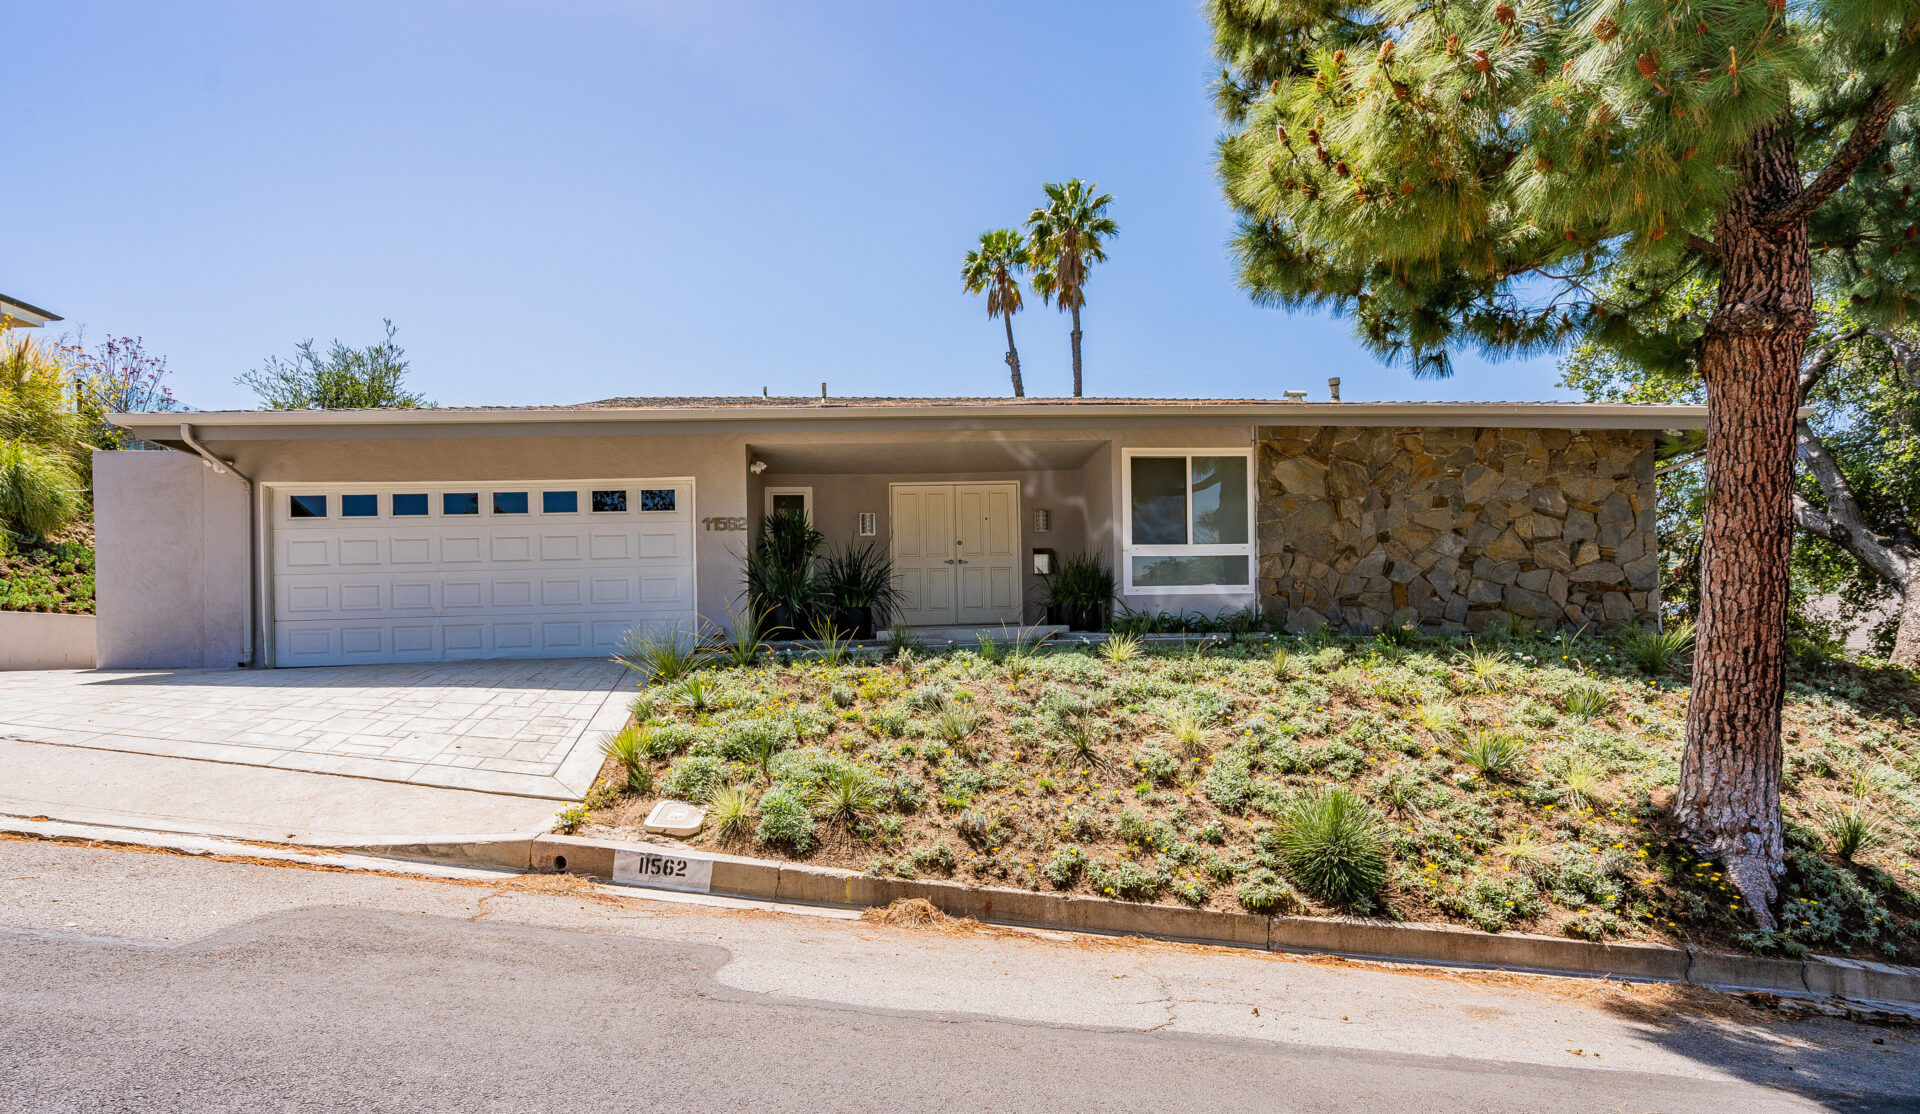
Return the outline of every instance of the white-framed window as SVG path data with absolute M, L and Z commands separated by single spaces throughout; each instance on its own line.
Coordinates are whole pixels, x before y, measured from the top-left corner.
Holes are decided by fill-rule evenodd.
M 779 513 L 798 513 L 808 521 L 812 521 L 813 487 L 767 487 L 765 491 L 765 514 L 770 516 Z
M 1254 510 L 1251 451 L 1243 449 L 1123 449 L 1122 503 L 1123 521 L 1122 591 L 1151 594 L 1252 593 L 1254 570 Z

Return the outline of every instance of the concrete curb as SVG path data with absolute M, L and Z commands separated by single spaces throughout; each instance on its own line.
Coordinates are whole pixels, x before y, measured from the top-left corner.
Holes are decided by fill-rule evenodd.
M 1144 904 L 951 882 L 876 877 L 833 868 L 698 852 L 713 861 L 711 892 L 738 897 L 840 907 L 884 907 L 899 899 L 922 898 L 949 914 L 1000 924 L 1284 951 L 1577 976 L 1683 983 L 1714 988 L 1906 1005 L 1920 1004 L 1920 970 L 1879 963 L 1818 956 L 1795 960 L 1633 942 L 1605 943 L 1518 933 L 1492 934 L 1445 924 L 1414 924 L 1361 919 L 1272 916 Z M 682 847 L 543 835 L 530 840 L 357 848 L 360 853 L 576 874 L 611 880 L 616 850 L 686 852 Z

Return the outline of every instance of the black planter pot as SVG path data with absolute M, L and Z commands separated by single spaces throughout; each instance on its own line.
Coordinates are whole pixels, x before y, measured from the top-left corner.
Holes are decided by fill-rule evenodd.
M 834 615 L 834 625 L 841 636 L 862 640 L 872 639 L 875 634 L 873 614 L 870 606 L 836 608 Z
M 797 615 L 790 605 L 775 605 L 767 611 L 767 626 L 765 637 L 769 640 L 786 640 L 800 637 L 797 627 Z
M 1099 631 L 1105 624 L 1105 606 L 1098 604 L 1073 605 L 1069 610 L 1070 614 L 1069 623 L 1073 630 L 1086 631 Z
M 1051 602 L 1045 605 L 1044 616 L 1044 622 L 1048 625 L 1071 625 L 1071 610 L 1067 605 Z

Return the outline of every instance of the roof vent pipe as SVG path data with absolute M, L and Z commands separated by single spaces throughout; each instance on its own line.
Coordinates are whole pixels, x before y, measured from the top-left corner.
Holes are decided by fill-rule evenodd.
M 1307 392 L 1303 390 L 1285 390 L 1283 393 L 1285 399 L 1290 402 L 1304 402 L 1307 396 Z
M 828 397 L 827 383 L 823 381 L 820 386 L 821 388 L 821 399 L 824 404 Z
M 1336 376 L 1328 378 L 1328 384 L 1331 401 L 1337 402 L 1341 400 L 1341 378 Z

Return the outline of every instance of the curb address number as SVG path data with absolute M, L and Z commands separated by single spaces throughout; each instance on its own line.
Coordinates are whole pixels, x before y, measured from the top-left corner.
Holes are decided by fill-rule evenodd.
M 617 848 L 614 857 L 612 876 L 616 883 L 692 892 L 711 892 L 712 859 L 667 853 L 632 851 Z

